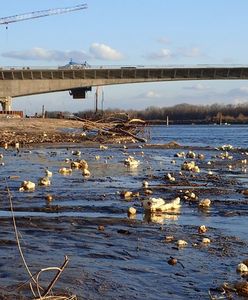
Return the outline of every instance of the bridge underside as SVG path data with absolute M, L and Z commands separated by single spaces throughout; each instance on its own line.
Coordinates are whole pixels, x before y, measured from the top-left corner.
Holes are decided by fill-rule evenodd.
M 11 110 L 11 98 L 16 97 L 61 91 L 71 91 L 70 94 L 75 98 L 84 98 L 87 91 L 93 86 L 97 86 L 123 84 L 151 82 L 170 81 L 195 80 L 233 80 L 248 79 L 248 67 L 228 67 L 216 68 L 212 67 L 176 68 L 146 68 L 124 67 L 116 69 L 111 68 L 87 69 L 83 68 L 75 69 L 53 69 L 49 70 L 33 69 L 4 69 L 0 70 L 0 102 L 5 110 Z

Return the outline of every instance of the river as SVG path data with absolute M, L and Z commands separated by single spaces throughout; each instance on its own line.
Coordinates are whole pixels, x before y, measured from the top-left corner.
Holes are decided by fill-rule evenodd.
M 28 265 L 33 274 L 44 268 L 61 265 L 66 254 L 69 258 L 69 263 L 54 288 L 55 293 L 66 292 L 77 295 L 79 299 L 209 299 L 209 292 L 222 294 L 216 289 L 225 282 L 232 284 L 242 279 L 236 271 L 237 265 L 247 257 L 248 200 L 242 191 L 248 188 L 248 179 L 246 167 L 248 134 L 248 126 L 153 126 L 147 129 L 146 134 L 149 138 L 147 145 L 139 144 L 121 145 L 108 145 L 108 149 L 101 150 L 98 145 L 94 147 L 87 147 L 82 144 L 70 147 L 61 145 L 44 145 L 22 149 L 18 152 L 14 149 L 0 150 L 3 155 L 0 168 L 0 211 L 1 221 L 0 244 L 0 293 L 10 299 L 30 299 L 31 292 L 25 285 L 18 289 L 18 285 L 29 280 L 16 244 L 9 205 L 7 187 L 9 188 L 12 198 L 16 222 L 22 249 Z M 152 215 L 145 212 L 141 202 L 150 197 L 171 200 L 178 196 L 181 200 L 181 208 L 175 212 Z M 204 155 L 204 159 L 193 159 L 202 172 L 198 173 L 180 170 L 183 162 L 191 159 L 174 157 L 176 153 L 191 150 Z M 83 177 L 80 170 L 74 170 L 68 175 L 62 175 L 57 171 L 63 167 L 69 167 L 71 160 L 84 159 L 89 163 L 90 177 Z M 46 167 L 52 172 L 51 185 L 46 187 L 37 185 L 39 178 L 44 176 Z M 30 192 L 20 192 L 19 188 L 23 180 L 29 180 L 36 183 L 36 189 Z M 126 168 L 123 161 L 130 155 L 141 162 L 137 168 Z M 219 156 L 226 151 L 217 149 L 224 145 L 231 145 L 235 148 L 229 151 L 230 159 Z M 211 206 L 206 209 L 199 208 L 199 201 L 206 198 L 211 199 Z M 41 285 L 46 286 L 50 279 L 51 273 L 42 274 Z M 196 193 L 198 200 L 185 199 L 186 190 Z M 137 195 L 127 199 L 120 196 L 123 191 L 132 191 Z M 142 185 L 144 180 L 148 181 L 149 188 L 154 194 L 148 195 Z M 130 217 L 127 213 L 129 206 L 137 209 L 136 215 Z M 177 247 L 176 242 L 180 239 L 187 241 L 187 247 Z M 205 225 L 209 230 L 204 234 L 198 232 L 199 225 Z M 162 146 L 174 140 L 179 146 L 172 148 Z M 167 264 L 170 257 L 175 257 L 179 262 L 175 265 Z M 168 172 L 176 178 L 175 182 L 171 182 L 166 179 Z M 204 236 L 211 240 L 210 244 L 201 243 Z M 48 194 L 53 196 L 53 201 L 48 203 L 46 199 Z M 166 241 L 166 236 L 174 236 L 171 242 Z M 75 155 L 75 150 L 81 151 L 81 155 Z

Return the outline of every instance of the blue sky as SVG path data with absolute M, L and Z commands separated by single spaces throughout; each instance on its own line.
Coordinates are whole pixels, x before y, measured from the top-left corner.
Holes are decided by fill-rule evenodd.
M 7 31 L 4 26 L 0 27 L 0 66 L 57 66 L 67 64 L 71 57 L 74 61 L 86 61 L 91 65 L 136 65 L 155 66 L 178 65 L 215 64 L 241 64 L 248 65 L 248 42 L 246 38 L 248 26 L 248 20 L 247 16 L 248 0 L 134 0 L 44 0 L 40 1 L 28 0 L 8 0 L 1 3 L 0 18 L 28 12 L 53 8 L 68 7 L 84 3 L 88 5 L 87 9 L 74 12 L 35 19 L 9 24 Z M 191 81 L 189 82 L 172 82 L 120 85 L 103 87 L 104 95 L 104 108 L 142 109 L 149 106 L 163 107 L 180 103 L 199 104 L 226 103 L 242 103 L 248 101 L 248 81 Z M 28 114 L 41 111 L 43 103 L 46 110 L 66 110 L 74 112 L 94 108 L 94 91 L 87 95 L 87 100 L 74 100 L 70 97 L 68 92 L 52 93 L 43 95 L 15 98 L 13 102 L 13 108 L 23 110 Z

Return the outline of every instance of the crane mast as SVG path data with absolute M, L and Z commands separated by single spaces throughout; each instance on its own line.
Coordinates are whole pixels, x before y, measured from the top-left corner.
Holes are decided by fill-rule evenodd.
M 10 23 L 12 23 L 26 20 L 43 17 L 53 15 L 66 13 L 79 10 L 85 9 L 87 8 L 87 4 L 81 4 L 76 6 L 64 8 L 59 8 L 44 10 L 27 13 L 17 15 L 6 17 L 0 18 L 0 25 L 7 25 Z

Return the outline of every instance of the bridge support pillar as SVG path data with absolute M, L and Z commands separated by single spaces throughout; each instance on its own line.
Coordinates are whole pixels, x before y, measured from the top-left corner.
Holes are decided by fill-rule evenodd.
M 9 96 L 8 96 L 4 98 L 0 98 L 0 102 L 2 106 L 2 111 L 11 111 L 12 107 L 11 108 L 12 104 L 12 98 Z

